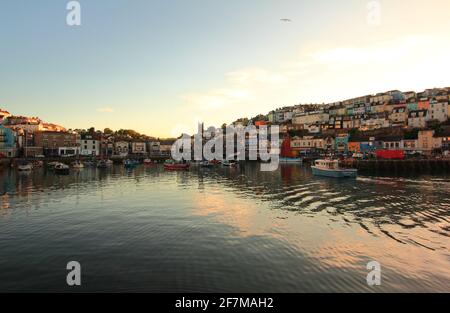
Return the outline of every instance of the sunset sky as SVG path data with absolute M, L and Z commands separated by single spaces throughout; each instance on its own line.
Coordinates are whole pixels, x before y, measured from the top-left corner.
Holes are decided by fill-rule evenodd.
M 253 116 L 282 106 L 314 102 L 329 102 L 394 89 L 419 91 L 426 88 L 450 86 L 450 0 L 382 0 L 379 26 L 370 22 L 368 4 L 373 1 L 359 0 L 220 0 L 81 0 L 81 27 L 69 27 L 66 23 L 66 0 L 11 0 L 0 2 L 0 107 L 16 114 L 34 116 L 72 128 L 130 128 L 154 136 L 167 137 L 193 130 L 197 121 L 216 126 L 233 121 L 237 118 Z M 293 22 L 282 22 L 282 18 L 289 18 Z

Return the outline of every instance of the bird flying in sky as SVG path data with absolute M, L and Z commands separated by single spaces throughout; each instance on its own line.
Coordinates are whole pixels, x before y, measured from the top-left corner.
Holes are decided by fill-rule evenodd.
M 292 22 L 292 20 L 287 18 L 282 18 L 284 19 L 280 19 L 281 21 L 286 22 Z

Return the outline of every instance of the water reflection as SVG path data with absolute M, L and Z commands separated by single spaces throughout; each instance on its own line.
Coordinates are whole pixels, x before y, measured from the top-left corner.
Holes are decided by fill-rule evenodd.
M 376 260 L 382 264 L 385 277 L 380 291 L 450 291 L 450 177 L 379 177 L 363 176 L 355 180 L 341 180 L 313 177 L 309 168 L 295 165 L 282 165 L 277 172 L 261 172 L 257 163 L 236 168 L 192 169 L 187 172 L 165 172 L 162 167 L 137 167 L 131 171 L 119 166 L 108 169 L 86 169 L 61 177 L 43 169 L 25 175 L 11 170 L 0 171 L 0 266 L 8 270 L 0 275 L 0 290 L 65 290 L 64 283 L 56 283 L 58 276 L 49 269 L 45 274 L 47 284 L 31 278 L 23 279 L 24 272 L 33 273 L 33 266 L 44 260 L 50 265 L 64 260 L 64 255 L 77 255 L 93 265 L 88 274 L 92 282 L 85 287 L 87 291 L 109 290 L 176 291 L 372 291 L 365 283 L 367 261 Z

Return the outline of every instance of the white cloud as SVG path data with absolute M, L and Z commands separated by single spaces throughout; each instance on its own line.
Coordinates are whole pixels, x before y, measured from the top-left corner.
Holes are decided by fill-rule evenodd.
M 113 113 L 114 111 L 114 109 L 109 107 L 101 107 L 103 108 L 99 108 L 98 107 L 97 112 L 106 113 Z

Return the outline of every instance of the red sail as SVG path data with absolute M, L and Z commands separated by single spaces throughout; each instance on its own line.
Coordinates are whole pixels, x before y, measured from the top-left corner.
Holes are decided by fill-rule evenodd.
M 281 157 L 288 158 L 293 158 L 294 156 L 292 152 L 291 145 L 291 141 L 289 135 L 286 135 L 284 139 L 282 144 L 281 151 Z

